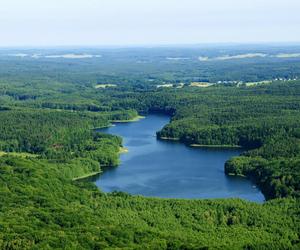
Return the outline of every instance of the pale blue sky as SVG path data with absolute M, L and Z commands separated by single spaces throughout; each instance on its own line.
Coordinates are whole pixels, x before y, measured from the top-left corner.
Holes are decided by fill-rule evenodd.
M 300 42 L 300 0 L 0 0 L 0 46 L 34 46 L 77 45 L 133 45 L 174 44 L 215 43 L 234 42 L 238 43 L 257 42 Z

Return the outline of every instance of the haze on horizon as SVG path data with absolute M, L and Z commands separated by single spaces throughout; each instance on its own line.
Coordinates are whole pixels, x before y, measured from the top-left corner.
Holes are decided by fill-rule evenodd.
M 278 42 L 300 42 L 300 17 L 299 13 L 300 5 L 299 0 L 204 0 L 113 0 L 22 0 L 1 0 L 0 11 L 0 46 L 62 46 L 75 45 L 79 46 L 104 45 L 116 46 L 139 45 L 193 44 L 210 43 L 245 43 Z

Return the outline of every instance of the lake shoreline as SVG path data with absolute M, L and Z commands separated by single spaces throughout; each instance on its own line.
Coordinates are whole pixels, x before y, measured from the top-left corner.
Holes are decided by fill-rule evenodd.
M 132 122 L 136 122 L 140 120 L 140 119 L 144 119 L 145 117 L 146 116 L 141 116 L 139 115 L 131 119 L 127 120 L 113 120 L 109 122 L 114 123 L 123 123 Z
M 202 144 L 185 144 L 184 142 L 180 141 L 180 138 L 164 137 L 157 137 L 158 139 L 163 140 L 170 141 L 174 141 L 182 143 L 190 147 L 199 148 L 222 148 L 237 149 L 241 149 L 244 147 L 237 145 L 218 145 Z
M 72 181 L 76 181 L 88 178 L 94 176 L 95 176 L 103 172 L 102 170 L 94 172 L 93 172 L 86 174 L 85 175 L 73 178 Z
M 132 195 L 141 195 L 145 197 L 151 197 L 173 199 L 202 199 L 231 198 L 236 197 L 258 203 L 263 203 L 265 199 L 260 191 L 256 187 L 254 190 L 252 182 L 246 178 L 229 178 L 224 173 L 224 165 L 226 161 L 232 157 L 237 156 L 242 152 L 241 147 L 234 145 L 200 145 L 196 144 L 188 145 L 176 138 L 160 137 L 156 136 L 156 131 L 160 131 L 165 125 L 169 123 L 169 116 L 165 116 L 150 114 L 147 117 L 139 122 L 130 123 L 130 121 L 126 121 L 127 124 L 120 125 L 116 124 L 105 131 L 105 133 L 120 135 L 124 140 L 124 147 L 129 147 L 130 152 L 121 156 L 121 167 L 113 168 L 106 168 L 100 176 L 94 179 L 96 184 L 102 191 L 107 193 L 115 191 L 119 191 L 126 192 Z M 158 142 L 161 140 L 167 140 L 171 143 Z M 120 149 L 120 153 L 122 151 L 127 153 L 127 149 Z M 212 148 L 208 151 L 204 148 Z
M 112 120 L 108 121 L 110 122 L 109 124 L 104 126 L 91 128 L 93 130 L 98 130 L 113 127 L 111 126 L 115 126 L 114 122 L 115 123 L 123 123 L 132 122 L 136 122 L 140 120 L 145 118 L 145 116 L 141 116 L 139 115 L 131 119 L 127 120 Z
M 214 145 L 198 144 L 189 144 L 191 145 L 187 145 L 191 147 L 208 148 L 224 148 L 241 149 L 242 147 L 238 145 Z
M 180 141 L 180 139 L 179 138 L 165 137 L 157 137 L 157 138 L 162 140 L 166 140 L 169 141 L 167 140 L 172 141 Z
M 128 148 L 124 147 L 120 147 L 119 150 L 119 152 L 117 153 L 121 154 L 128 153 L 129 152 Z

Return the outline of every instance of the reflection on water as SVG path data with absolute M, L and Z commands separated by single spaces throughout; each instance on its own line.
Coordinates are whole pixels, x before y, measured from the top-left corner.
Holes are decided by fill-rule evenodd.
M 129 152 L 121 155 L 121 165 L 116 168 L 111 168 L 104 171 L 101 175 L 97 176 L 92 179 L 101 190 L 108 192 L 117 190 L 139 195 L 160 197 L 177 198 L 219 198 L 236 197 L 258 202 L 264 201 L 264 197 L 258 188 L 248 180 L 242 177 L 228 176 L 224 175 L 224 164 L 226 160 L 241 153 L 240 149 L 193 148 L 188 147 L 180 143 L 157 140 L 155 134 L 160 129 L 169 122 L 169 117 L 161 115 L 150 115 L 138 122 L 124 123 L 102 130 L 101 131 L 122 136 L 124 141 L 124 146 L 128 148 Z

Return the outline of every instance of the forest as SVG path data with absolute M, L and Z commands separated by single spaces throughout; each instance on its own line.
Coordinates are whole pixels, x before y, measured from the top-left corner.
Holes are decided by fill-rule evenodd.
M 101 53 L 101 59 L 68 59 L 43 57 L 38 59 L 29 56 L 20 58 L 11 56 L 12 51 L 0 50 L 0 249 L 299 249 L 300 218 L 300 79 L 300 60 L 296 58 L 279 58 L 272 56 L 256 59 L 237 59 L 224 62 L 212 61 L 202 62 L 197 59 L 203 51 L 198 48 L 157 49 L 83 50 L 79 53 Z M 239 199 L 166 199 L 135 196 L 121 192 L 104 193 L 92 183 L 81 178 L 118 166 L 122 137 L 101 133 L 95 129 L 110 126 L 113 121 L 129 121 L 140 115 L 146 115 L 154 112 L 168 114 L 171 118 L 170 123 L 157 133 L 157 138 L 163 140 L 176 140 L 189 146 L 239 147 L 244 150 L 242 154 L 227 161 L 224 167 L 224 174 L 242 176 L 250 179 L 258 185 L 267 201 L 261 204 Z M 250 53 L 254 50 L 272 55 L 296 51 L 299 47 L 269 48 L 263 47 L 256 48 L 221 48 L 231 54 Z M 36 51 L 28 49 L 22 53 L 41 53 L 47 55 L 70 52 L 52 49 Z M 188 85 L 194 81 L 215 83 L 207 87 L 197 87 Z M 204 56 L 215 57 L 220 56 L 220 50 L 206 50 Z M 165 59 L 171 56 L 193 58 L 188 61 L 172 61 Z M 257 82 L 270 79 L 271 82 L 248 85 L 236 83 Z M 116 84 L 98 89 L 97 84 Z M 173 87 L 156 87 L 169 82 Z

